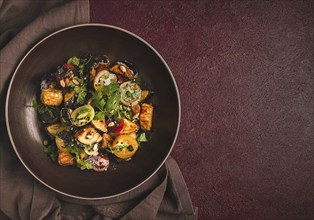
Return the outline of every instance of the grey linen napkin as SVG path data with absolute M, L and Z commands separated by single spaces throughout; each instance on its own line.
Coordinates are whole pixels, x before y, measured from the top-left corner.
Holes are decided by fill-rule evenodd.
M 72 1 L 58 0 L 41 2 L 36 4 L 32 1 L 0 1 L 0 43 L 0 92 L 1 96 L 0 167 L 0 206 L 2 213 L 0 217 L 7 217 L 11 219 L 197 219 L 197 209 L 192 206 L 189 194 L 180 170 L 175 161 L 170 156 L 161 169 L 140 187 L 126 194 L 109 199 L 99 200 L 80 200 L 61 195 L 51 190 L 40 183 L 29 174 L 18 159 L 10 143 L 6 129 L 4 115 L 5 97 L 9 82 L 15 68 L 22 57 L 32 46 L 45 36 L 61 28 L 72 25 L 89 22 L 89 4 L 88 0 Z M 25 12 L 26 8 L 29 14 L 23 19 L 16 19 L 13 23 L 10 19 L 19 11 Z

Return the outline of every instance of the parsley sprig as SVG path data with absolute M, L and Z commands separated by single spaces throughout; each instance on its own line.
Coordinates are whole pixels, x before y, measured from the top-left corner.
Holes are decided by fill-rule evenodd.
M 41 105 L 43 104 L 38 104 L 36 100 L 34 99 L 32 102 L 32 107 L 36 109 L 38 112 L 38 113 L 42 115 L 43 114 L 47 112 L 50 116 L 51 117 L 55 117 L 54 111 L 55 113 L 55 107 L 51 106 Z
M 82 169 L 92 169 L 93 167 L 93 166 L 90 162 L 86 161 L 82 158 L 80 153 L 81 151 L 81 147 L 74 141 L 72 141 L 67 147 L 70 152 L 75 155 L 76 162 L 79 168 L 80 167 Z
M 104 98 L 101 93 L 95 92 L 92 94 L 93 100 L 92 105 L 96 111 L 94 119 L 95 118 L 97 120 L 104 118 L 105 114 L 106 114 L 105 107 L 106 102 Z
M 56 145 L 55 144 L 51 144 L 47 146 L 45 146 L 43 147 L 43 151 L 49 156 L 51 160 L 56 161 L 57 161 L 58 155 L 58 150 Z
M 109 117 L 115 117 L 115 119 L 119 119 L 118 109 L 119 111 L 120 101 L 120 97 L 121 95 L 120 88 L 118 83 L 111 83 L 110 85 L 106 86 L 101 86 L 100 89 L 92 94 L 93 98 L 92 106 L 96 109 L 95 119 L 97 120 L 102 118 L 106 116 Z
M 76 100 L 78 104 L 82 104 L 86 101 L 85 100 L 87 93 L 87 91 L 86 84 L 82 84 L 84 85 L 74 87 L 74 91 L 76 92 L 77 96 L 77 100 Z
M 137 140 L 139 143 L 144 142 L 148 142 L 148 140 L 146 136 L 145 132 L 142 133 L 137 136 Z
M 84 80 L 76 76 L 69 82 L 68 86 L 70 87 L 76 92 L 77 96 L 77 101 L 76 99 L 77 104 L 84 104 L 87 93 L 87 85 L 85 82 L 84 84 Z M 77 82 L 75 85 L 74 81 Z
M 131 146 L 129 145 L 116 145 L 114 148 L 110 146 L 109 146 L 106 148 L 108 152 L 113 153 L 117 153 L 122 151 L 123 149 L 128 148 Z

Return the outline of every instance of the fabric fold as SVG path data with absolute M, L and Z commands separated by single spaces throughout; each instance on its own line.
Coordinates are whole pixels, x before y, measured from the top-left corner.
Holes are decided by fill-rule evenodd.
M 155 219 L 157 215 L 161 203 L 164 197 L 167 185 L 168 175 L 168 170 L 165 170 L 164 178 L 161 184 L 158 186 L 144 199 L 135 207 L 124 216 L 120 219 L 122 220 L 133 219 Z
M 1 119 L 0 134 L 1 139 L 0 146 L 0 207 L 2 212 L 12 219 L 49 219 L 53 220 L 102 219 L 197 219 L 197 211 L 192 205 L 182 174 L 174 159 L 170 157 L 166 160 L 165 164 L 150 178 L 140 186 L 129 192 L 113 198 L 98 200 L 84 200 L 68 197 L 55 192 L 45 186 L 31 176 L 19 160 L 11 146 L 5 126 L 4 116 L 5 96 L 8 85 L 14 71 L 19 62 L 28 50 L 44 37 L 62 28 L 76 24 L 87 23 L 90 21 L 89 12 L 89 3 L 87 0 L 71 1 L 66 1 L 59 7 L 54 6 L 63 2 L 60 0 L 56 0 L 56 4 L 49 3 L 52 9 L 41 15 L 23 29 L 10 41 L 0 50 L 0 58 Z
M 46 207 L 40 208 L 42 203 L 41 199 L 46 198 L 53 201 L 44 201 L 47 203 L 54 203 L 55 196 L 51 197 L 51 190 L 45 188 L 40 196 L 37 193 L 37 186 L 39 185 L 34 183 L 34 179 L 27 171 L 20 162 L 15 154 L 11 145 L 9 139 L 5 126 L 4 112 L 6 91 L 14 70 L 19 62 L 28 50 L 44 37 L 53 32 L 64 27 L 71 25 L 89 22 L 89 4 L 88 0 L 80 1 L 64 1 L 62 6 L 55 8 L 54 5 L 63 3 L 59 1 L 47 3 L 47 11 L 50 6 L 52 9 L 41 15 L 36 19 L 24 28 L 10 41 L 0 50 L 0 77 L 1 110 L 0 120 L 1 124 L 0 163 L 0 187 L 1 191 L 0 200 L 0 206 L 2 211 L 8 216 L 13 219 L 40 219 L 40 216 L 50 212 Z M 9 15 L 6 7 L 5 13 L 1 13 L 3 8 L 1 8 L 0 15 L 7 16 L 0 18 L 5 20 Z M 13 8 L 18 8 L 16 4 L 28 4 L 25 2 L 20 1 L 20 3 L 16 2 L 11 2 Z M 3 2 L 1 2 L 0 6 L 3 6 Z M 41 196 L 45 193 L 45 197 Z M 16 11 L 11 12 L 16 14 Z M 19 28 L 19 22 L 17 25 Z

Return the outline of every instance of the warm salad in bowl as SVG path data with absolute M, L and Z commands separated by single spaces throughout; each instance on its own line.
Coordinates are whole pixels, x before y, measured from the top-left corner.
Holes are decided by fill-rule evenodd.
M 82 169 L 101 171 L 107 170 L 110 160 L 129 160 L 139 149 L 142 142 L 148 142 L 147 133 L 152 129 L 153 106 L 149 103 L 149 99 L 153 92 L 142 87 L 139 73 L 134 65 L 126 61 L 111 63 L 107 56 L 97 56 L 87 55 L 83 57 L 71 57 L 63 64 L 57 67 L 55 72 L 47 74 L 42 78 L 40 86 L 40 97 L 33 101 L 33 107 L 37 110 L 40 120 L 44 125 L 47 132 L 47 139 L 43 140 L 44 151 L 54 161 L 63 166 L 76 166 Z
M 146 41 L 135 34 L 121 28 L 103 24 L 80 24 L 59 30 L 45 37 L 27 52 L 16 68 L 8 88 L 5 113 L 7 130 L 13 149 L 23 165 L 34 178 L 57 193 L 80 199 L 99 199 L 112 198 L 131 191 L 145 183 L 161 169 L 173 149 L 179 131 L 181 114 L 179 92 L 172 72 L 162 56 Z

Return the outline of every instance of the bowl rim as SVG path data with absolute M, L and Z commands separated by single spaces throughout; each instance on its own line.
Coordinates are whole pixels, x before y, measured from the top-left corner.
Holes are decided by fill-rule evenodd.
M 121 196 L 134 190 L 142 185 L 150 179 L 162 167 L 169 156 L 176 142 L 178 135 L 180 127 L 181 119 L 181 104 L 179 92 L 176 82 L 171 70 L 166 62 L 156 49 L 145 40 L 137 35 L 123 28 L 111 25 L 99 23 L 87 23 L 81 24 L 73 25 L 60 29 L 51 33 L 44 37 L 40 40 L 33 46 L 28 51 L 19 62 L 14 71 L 10 81 L 6 96 L 5 111 L 5 116 L 6 126 L 10 142 L 14 150 L 20 161 L 23 165 L 34 178 L 47 187 L 52 190 L 60 194 L 70 197 L 78 199 L 89 200 L 96 200 L 107 199 L 116 197 Z M 145 44 L 147 46 L 155 53 L 165 66 L 170 75 L 174 85 L 178 102 L 178 122 L 176 132 L 169 151 L 161 163 L 151 175 L 135 186 L 123 192 L 114 195 L 98 197 L 86 197 L 74 195 L 64 192 L 60 190 L 56 189 L 45 182 L 35 175 L 32 171 L 24 162 L 18 152 L 18 150 L 14 143 L 14 139 L 12 135 L 9 123 L 9 114 L 8 116 L 9 108 L 9 102 L 11 91 L 12 85 L 19 69 L 22 64 L 32 51 L 36 49 L 40 44 L 53 36 L 65 31 L 77 28 L 84 27 L 89 26 L 107 28 L 114 29 L 125 33 L 134 37 Z

